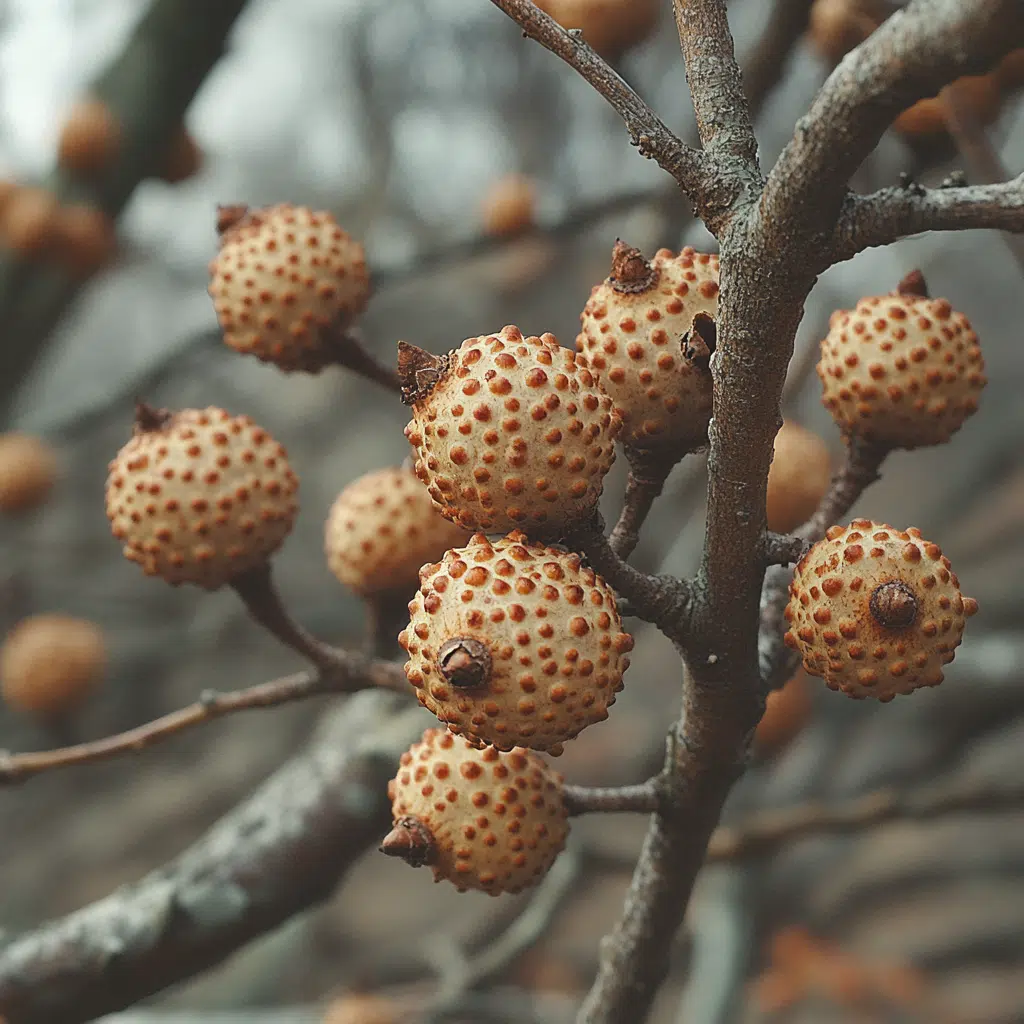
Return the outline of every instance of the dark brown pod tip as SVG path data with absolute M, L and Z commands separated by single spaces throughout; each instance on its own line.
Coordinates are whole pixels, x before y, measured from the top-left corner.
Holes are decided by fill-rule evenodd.
M 224 235 L 239 223 L 249 212 L 249 207 L 245 204 L 217 205 L 216 220 L 216 229 L 219 235 Z
M 447 682 L 458 688 L 465 689 L 475 688 L 485 685 L 489 680 L 492 667 L 491 655 L 486 645 L 477 639 L 469 637 L 456 637 L 445 642 L 438 651 L 437 660 L 438 669 Z
M 403 341 L 398 341 L 397 371 L 401 387 L 402 402 L 410 406 L 428 397 L 447 372 L 450 362 L 450 356 L 436 356 L 418 347 Z
M 695 314 L 690 330 L 682 337 L 682 348 L 684 357 L 699 366 L 707 368 L 710 363 L 711 356 L 716 349 L 717 337 L 717 325 L 715 319 L 705 312 Z
M 153 432 L 163 429 L 173 417 L 172 410 L 157 408 L 141 400 L 137 400 L 135 405 L 134 428 L 135 433 Z
M 432 862 L 436 855 L 436 845 L 430 831 L 420 819 L 414 816 L 404 816 L 395 821 L 392 829 L 380 844 L 379 851 L 388 856 L 400 858 L 412 867 L 421 867 Z
M 654 286 L 658 279 L 659 273 L 645 258 L 640 250 L 618 239 L 613 249 L 612 263 L 608 282 L 616 292 L 628 294 L 642 293 Z
M 901 581 L 896 580 L 882 584 L 875 589 L 868 604 L 872 615 L 881 626 L 891 629 L 901 629 L 910 626 L 914 621 L 918 612 L 918 602 L 911 588 Z
M 897 287 L 897 293 L 904 296 L 925 298 L 929 298 L 929 291 L 923 274 L 919 269 L 915 269 L 907 274 L 900 282 Z

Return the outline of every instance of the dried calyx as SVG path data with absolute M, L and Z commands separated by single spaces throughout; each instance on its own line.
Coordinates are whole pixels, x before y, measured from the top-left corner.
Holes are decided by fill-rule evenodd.
M 645 258 L 640 250 L 625 243 L 620 239 L 616 241 L 613 251 L 612 264 L 608 282 L 616 292 L 628 294 L 642 293 L 653 287 L 658 281 L 659 273 Z
M 901 629 L 912 625 L 918 614 L 918 601 L 911 588 L 901 581 L 895 580 L 880 585 L 873 591 L 869 603 L 870 612 L 878 624 L 888 629 Z
M 690 330 L 682 337 L 682 348 L 684 357 L 698 366 L 709 367 L 711 358 L 716 349 L 717 337 L 717 325 L 715 319 L 708 314 L 702 312 L 695 315 Z
M 163 429 L 172 420 L 174 415 L 172 411 L 164 408 L 157 408 L 141 400 L 136 400 L 134 425 L 134 433 L 138 434 L 157 431 Z
M 898 295 L 909 296 L 914 296 L 924 298 L 929 298 L 929 291 L 923 273 L 919 270 L 913 270 L 906 275 L 899 283 L 896 290 Z
M 469 637 L 455 637 L 442 644 L 437 656 L 438 669 L 447 682 L 460 689 L 470 689 L 485 685 L 490 679 L 492 667 L 491 655 L 486 645 L 477 639 Z
M 216 219 L 216 228 L 218 235 L 222 236 L 238 225 L 249 213 L 249 207 L 245 204 L 227 204 L 217 206 Z
M 436 857 L 436 846 L 432 833 L 418 817 L 406 815 L 398 819 L 391 830 L 381 843 L 379 850 L 387 856 L 400 858 L 413 867 L 421 867 L 431 863 Z
M 412 405 L 428 397 L 447 372 L 450 362 L 449 355 L 436 356 L 418 347 L 399 340 L 397 368 L 402 390 L 402 401 L 407 405 Z

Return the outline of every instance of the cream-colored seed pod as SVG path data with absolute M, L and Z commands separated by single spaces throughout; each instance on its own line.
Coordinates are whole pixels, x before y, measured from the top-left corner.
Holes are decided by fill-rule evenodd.
M 219 408 L 189 409 L 172 413 L 140 405 L 134 435 L 110 464 L 105 498 L 114 536 L 123 542 L 125 557 L 140 564 L 148 575 L 159 576 L 171 584 L 190 583 L 213 590 L 263 563 L 279 548 L 290 531 L 296 518 L 298 481 L 290 467 L 284 447 L 246 416 L 233 416 Z
M 922 687 L 939 685 L 943 679 L 943 666 L 951 661 L 962 639 L 966 618 L 977 612 L 977 603 L 961 594 L 958 580 L 938 545 L 925 541 L 917 529 L 901 530 L 860 518 L 847 527 L 833 526 L 798 564 L 790 588 L 785 641 L 801 654 L 805 670 L 824 679 L 829 687 L 858 699 L 874 697 L 884 702 Z
M 226 344 L 240 353 L 251 354 L 286 371 L 316 372 L 337 359 L 333 348 L 339 343 L 338 335 L 364 310 L 371 292 L 363 247 L 342 230 L 331 214 L 285 204 L 258 210 L 236 207 L 223 208 L 218 224 L 222 232 L 220 252 L 210 264 L 210 291 Z
M 339 581 L 361 595 L 369 596 L 391 592 L 405 592 L 406 599 L 416 589 L 420 567 L 441 558 L 447 549 L 467 543 L 469 534 L 438 514 L 424 485 L 407 468 L 395 467 L 372 472 L 354 481 L 341 492 L 331 509 L 325 528 L 325 549 L 329 567 Z
M 767 481 L 767 520 L 769 530 L 781 533 L 791 532 L 811 517 L 828 488 L 831 480 L 831 460 L 828 448 L 822 439 L 812 432 L 792 421 L 785 421 L 776 436 L 774 444 L 774 455 Z
M 405 401 L 412 406 L 413 418 L 404 431 L 416 455 L 415 471 L 444 516 L 466 528 L 498 532 L 514 528 L 559 530 L 592 514 L 600 496 L 604 478 L 614 459 L 614 440 L 621 426 L 610 400 L 590 371 L 577 363 L 573 351 L 560 347 L 554 336 L 526 337 L 515 326 L 506 326 L 499 333 L 466 340 L 458 350 L 440 358 L 400 342 L 399 367 Z
M 405 671 L 421 703 L 453 731 L 479 744 L 488 743 L 506 750 L 517 745 L 559 754 L 563 743 L 591 724 L 605 720 L 628 667 L 634 639 L 623 630 L 612 590 L 576 554 L 530 542 L 522 533 L 516 532 L 492 543 L 483 535 L 475 535 L 466 547 L 447 552 L 440 563 L 423 567 L 420 590 L 410 604 L 410 625 L 398 638 L 410 656 Z
M 901 284 L 901 290 L 889 295 L 862 299 L 854 310 L 833 313 L 828 336 L 823 340 L 817 371 L 823 385 L 823 401 L 842 431 L 890 447 L 909 448 L 945 443 L 978 408 L 980 394 L 986 383 L 983 359 L 976 335 L 964 315 L 954 311 L 949 301 L 923 296 L 923 279 L 915 272 Z
M 0 513 L 20 513 L 35 509 L 45 501 L 51 492 L 57 475 L 57 458 L 53 449 L 46 441 L 34 436 L 13 432 L 0 435 Z
M 638 250 L 618 241 L 614 249 L 611 275 L 593 289 L 581 316 L 581 331 L 576 341 L 580 361 L 594 370 L 624 421 L 623 443 L 642 449 L 670 446 L 681 453 L 705 446 L 712 407 L 712 378 L 709 365 L 714 345 L 702 323 L 712 328 L 718 311 L 718 257 L 686 248 L 678 256 L 661 248 L 649 263 Z
M 8 705 L 20 711 L 45 718 L 72 712 L 93 693 L 102 680 L 107 664 L 106 647 L 102 631 L 94 623 L 62 614 L 41 614 L 23 620 L 8 635 L 0 649 L 0 692 Z
M 381 845 L 382 852 L 399 857 L 416 866 L 430 865 L 436 882 L 445 879 L 462 891 L 473 889 L 496 895 L 518 892 L 536 883 L 549 869 L 564 846 L 568 831 L 568 816 L 562 793 L 562 777 L 537 755 L 521 748 L 502 753 L 492 746 L 481 750 L 443 729 L 431 729 L 402 756 L 397 776 L 388 784 L 395 827 Z

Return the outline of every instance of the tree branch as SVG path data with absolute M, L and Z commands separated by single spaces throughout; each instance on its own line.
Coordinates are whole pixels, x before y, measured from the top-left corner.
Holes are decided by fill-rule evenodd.
M 825 224 L 833 225 L 845 198 L 847 182 L 896 116 L 916 101 L 935 94 L 956 77 L 988 70 L 1003 55 L 1024 43 L 1024 6 L 1017 0 L 915 0 L 894 14 L 832 72 L 769 176 L 761 202 L 763 226 L 783 249 L 791 248 L 797 235 L 810 242 Z
M 655 813 L 663 803 L 664 788 L 662 776 L 656 776 L 639 784 L 615 787 L 589 787 L 566 785 L 563 789 L 563 796 L 568 812 L 572 816 L 588 813 L 622 813 L 626 812 Z
M 195 726 L 241 711 L 269 708 L 322 695 L 351 693 L 364 689 L 378 688 L 408 694 L 409 686 L 400 663 L 369 659 L 357 654 L 339 651 L 335 664 L 323 673 L 303 672 L 238 690 L 221 693 L 213 690 L 206 690 L 195 703 L 127 731 L 93 741 L 51 750 L 13 754 L 0 751 L 0 786 L 17 783 L 33 776 L 58 769 L 93 763 L 128 754 L 135 754 Z
M 741 73 L 737 63 L 724 0 L 673 0 L 675 19 L 701 140 L 705 150 L 715 158 L 725 174 L 741 183 L 759 188 L 762 182 L 757 156 L 757 147 Z
M 618 520 L 609 537 L 609 545 L 619 558 L 628 559 L 639 541 L 640 532 L 657 498 L 661 495 L 667 479 L 678 460 L 675 456 L 626 446 L 624 453 L 630 466 L 623 507 Z
M 420 709 L 406 708 L 396 696 L 376 693 L 354 696 L 303 753 L 296 757 L 180 856 L 138 882 L 76 912 L 12 940 L 0 949 L 0 1015 L 17 1024 L 78 1024 L 128 1006 L 216 964 L 257 936 L 267 933 L 298 912 L 325 900 L 351 865 L 386 827 L 391 812 L 385 788 L 398 758 L 424 727 Z
M 611 66 L 586 43 L 578 32 L 566 30 L 529 0 L 491 0 L 497 6 L 520 26 L 526 36 L 538 42 L 578 72 L 622 117 L 633 144 L 643 156 L 653 159 L 672 176 L 693 201 L 703 217 L 715 219 L 715 210 L 721 207 L 723 199 L 715 197 L 724 184 L 715 166 L 704 153 L 685 144 L 673 133 Z
M 810 545 L 807 540 L 795 534 L 780 534 L 769 531 L 765 537 L 765 561 L 767 565 L 777 565 L 786 566 L 798 562 Z
M 950 231 L 985 228 L 1013 232 L 1024 232 L 1024 173 L 1010 181 L 997 184 L 954 188 L 915 190 L 899 187 L 884 189 L 866 196 L 850 196 L 844 206 L 834 237 L 833 251 L 836 261 L 845 260 L 870 247 L 886 245 L 906 236 L 928 231 Z

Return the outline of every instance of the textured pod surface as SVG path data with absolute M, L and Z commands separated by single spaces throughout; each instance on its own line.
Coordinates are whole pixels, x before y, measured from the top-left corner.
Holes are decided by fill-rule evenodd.
M 101 630 L 92 622 L 60 614 L 41 614 L 23 620 L 8 635 L 0 649 L 0 690 L 6 703 L 26 713 L 47 716 L 72 711 L 96 689 L 105 671 L 107 662 L 106 644 Z
M 329 327 L 341 331 L 367 306 L 370 285 L 362 245 L 351 238 L 329 213 L 284 204 L 246 213 L 223 233 L 220 251 L 210 265 L 210 292 L 226 344 L 238 351 L 275 364 L 282 369 L 315 371 L 332 361 Z
M 278 549 L 292 528 L 297 512 L 298 479 L 289 466 L 286 449 L 247 416 L 234 416 L 213 406 L 204 410 L 184 410 L 161 418 L 162 422 L 137 431 L 109 465 L 105 504 L 114 536 L 123 542 L 126 557 L 140 564 L 146 573 L 176 584 L 188 582 L 213 590 L 244 571 L 261 564 Z
M 467 533 L 439 515 L 422 483 L 408 469 L 396 467 L 372 472 L 354 481 L 341 492 L 332 507 L 325 527 L 325 549 L 329 567 L 338 580 L 358 593 L 367 595 L 405 589 L 407 597 L 416 587 L 420 568 L 439 559 L 447 549 L 463 544 L 469 539 Z
M 854 310 L 837 312 L 832 316 L 829 333 L 823 341 L 817 371 L 823 385 L 823 401 L 842 430 L 881 443 L 907 448 L 944 443 L 977 410 L 980 394 L 985 385 L 984 364 L 978 340 L 966 317 L 954 310 L 948 301 L 904 294 L 863 298 Z
M 505 750 L 518 745 L 560 754 L 561 744 L 591 724 L 604 720 L 620 689 L 634 639 L 622 629 L 612 590 L 574 554 L 530 542 L 518 531 L 492 544 L 482 535 L 475 536 L 466 547 L 448 552 L 440 563 L 423 567 L 420 589 L 410 605 L 410 625 L 398 638 L 410 656 L 404 668 L 421 702 L 454 732 Z
M 798 564 L 790 588 L 790 600 L 786 610 L 786 643 L 801 653 L 805 670 L 824 679 L 828 686 L 855 698 L 875 697 L 884 702 L 922 687 L 939 685 L 943 679 L 943 666 L 952 661 L 962 638 L 966 619 L 977 611 L 977 603 L 961 594 L 958 580 L 938 545 L 925 541 L 917 529 L 901 530 L 860 518 L 847 527 L 833 526 Z
M 804 523 L 811 517 L 828 488 L 831 478 L 831 460 L 828 448 L 820 437 L 795 422 L 785 421 L 777 434 L 774 443 L 774 452 L 767 482 L 767 521 L 769 529 L 781 533 L 787 533 Z
M 691 359 L 685 354 L 687 337 L 697 313 L 717 317 L 719 278 L 717 257 L 686 248 L 677 256 L 667 249 L 658 250 L 651 262 L 652 282 L 644 291 L 617 291 L 612 277 L 594 287 L 581 315 L 581 330 L 576 343 L 583 362 L 595 372 L 624 420 L 623 441 L 641 448 L 671 443 L 689 449 L 705 445 L 712 408 L 712 380 L 707 359 Z
M 436 880 L 447 879 L 461 891 L 474 888 L 494 895 L 518 891 L 536 883 L 549 869 L 566 842 L 569 821 L 562 796 L 562 777 L 537 755 L 521 748 L 503 753 L 492 747 L 480 750 L 444 729 L 431 729 L 401 757 L 399 769 L 388 790 L 396 823 L 411 816 L 428 829 L 434 845 L 431 866 Z
M 598 504 L 604 478 L 614 459 L 614 441 L 621 425 L 611 402 L 589 369 L 578 364 L 573 352 L 560 346 L 552 334 L 526 338 L 515 326 L 507 326 L 498 333 L 470 339 L 442 360 L 444 365 L 429 388 L 412 395 L 413 418 L 404 431 L 416 454 L 415 470 L 444 516 L 464 527 L 497 532 L 521 526 L 525 529 L 558 528 L 588 516 Z

